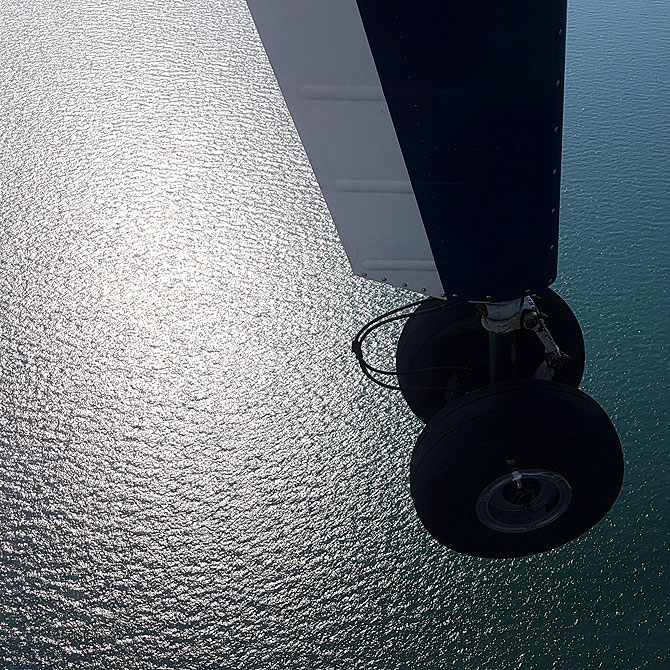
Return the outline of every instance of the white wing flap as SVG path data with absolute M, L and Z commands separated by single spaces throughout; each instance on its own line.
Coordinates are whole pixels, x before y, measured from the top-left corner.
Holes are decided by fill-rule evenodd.
M 355 0 L 248 0 L 248 4 L 282 92 L 330 211 L 354 272 L 358 275 L 440 297 L 443 291 L 402 154 Z

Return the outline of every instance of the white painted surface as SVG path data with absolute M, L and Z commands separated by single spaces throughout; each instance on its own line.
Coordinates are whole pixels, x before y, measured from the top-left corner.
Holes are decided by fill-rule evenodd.
M 355 0 L 248 0 L 248 4 L 284 97 L 328 206 L 354 272 L 373 279 L 440 297 L 443 291 L 382 88 Z

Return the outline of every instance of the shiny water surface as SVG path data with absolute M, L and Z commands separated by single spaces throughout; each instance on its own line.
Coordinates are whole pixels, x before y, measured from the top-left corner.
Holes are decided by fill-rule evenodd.
M 570 10 L 559 291 L 569 300 L 584 328 L 589 355 L 584 387 L 610 412 L 623 440 L 627 469 L 622 497 L 606 519 L 583 538 L 545 555 L 506 561 L 468 558 L 446 550 L 427 537 L 413 511 L 407 477 L 412 445 L 421 427 L 397 395 L 366 384 L 348 350 L 350 337 L 367 319 L 412 297 L 352 276 L 243 1 L 0 0 L 0 552 L 0 666 L 4 668 L 249 668 L 508 669 L 667 668 L 668 412 L 670 218 L 670 5 L 664 0 L 572 3 Z M 373 345 L 379 361 L 392 354 L 391 336 Z

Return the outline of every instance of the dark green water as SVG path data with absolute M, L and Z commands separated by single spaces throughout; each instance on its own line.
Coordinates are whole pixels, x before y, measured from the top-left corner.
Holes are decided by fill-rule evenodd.
M 174 2 L 0 1 L 0 596 L 0 667 L 7 668 L 484 669 L 668 669 L 667 585 L 670 346 L 670 4 L 590 0 L 570 4 L 561 229 L 561 262 L 557 290 L 570 302 L 586 333 L 588 364 L 583 387 L 608 410 L 622 438 L 627 467 L 623 493 L 606 519 L 581 539 L 548 554 L 503 562 L 468 558 L 445 550 L 427 537 L 413 511 L 408 484 L 409 457 L 420 426 L 397 396 L 366 384 L 348 351 L 349 338 L 362 323 L 409 297 L 352 277 L 243 2 Z M 373 346 L 380 359 L 392 352 L 391 337 Z

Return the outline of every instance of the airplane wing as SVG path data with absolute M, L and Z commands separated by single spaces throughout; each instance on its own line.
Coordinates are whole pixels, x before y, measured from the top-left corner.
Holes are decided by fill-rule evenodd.
M 566 0 L 412 0 L 246 0 L 354 272 L 363 277 L 439 297 L 462 300 L 506 300 L 521 296 L 525 291 L 545 289 L 556 278 L 565 42 Z

